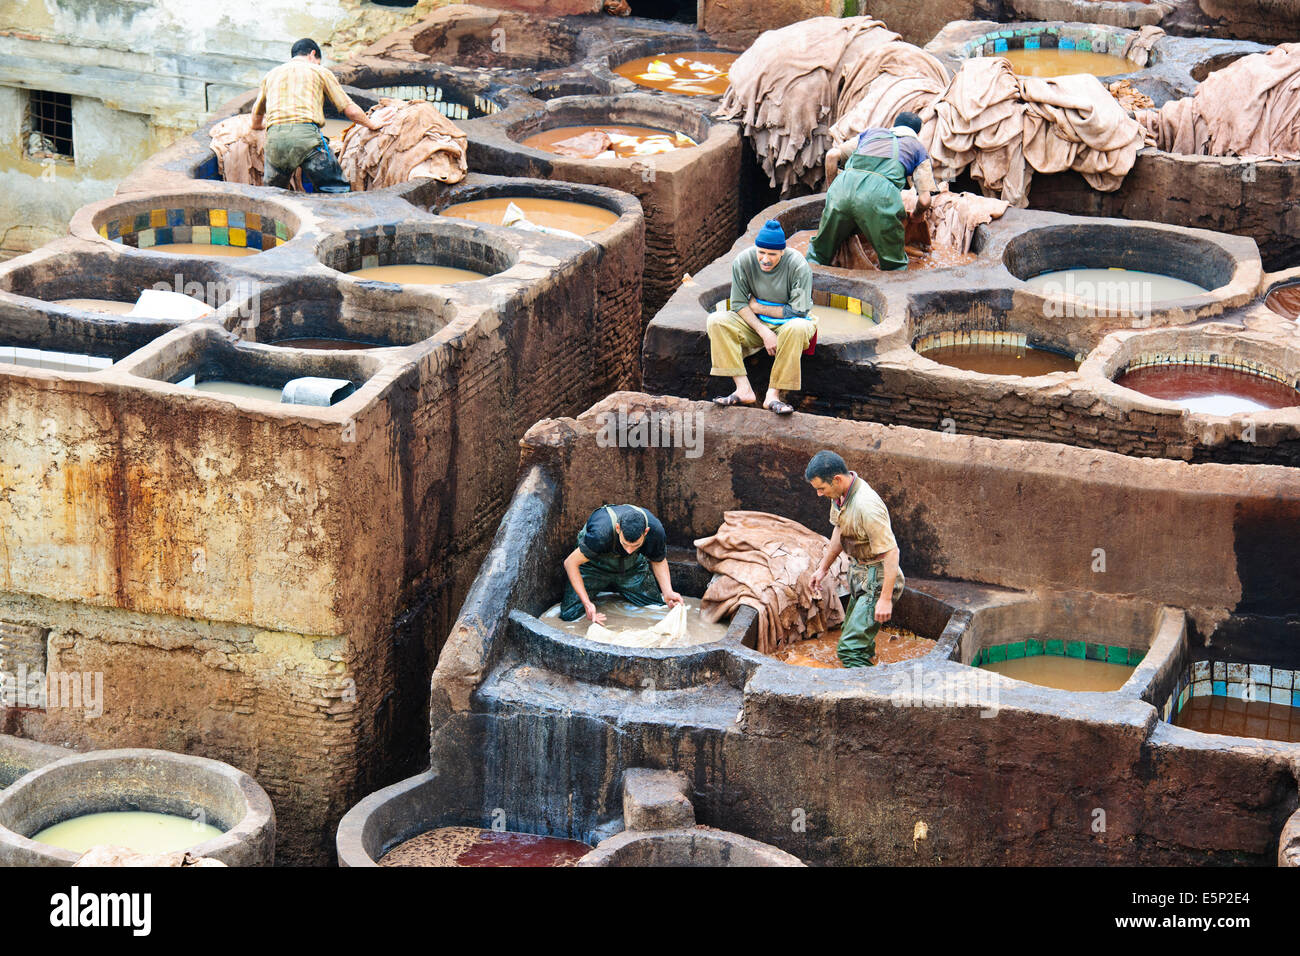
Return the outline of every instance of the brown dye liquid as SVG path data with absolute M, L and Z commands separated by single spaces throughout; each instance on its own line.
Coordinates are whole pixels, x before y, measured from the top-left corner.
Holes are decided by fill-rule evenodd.
M 452 867 L 553 867 L 572 866 L 592 849 L 589 845 L 577 841 L 506 831 L 497 831 L 466 827 L 445 827 L 428 831 L 393 848 L 378 861 L 380 866 L 401 867 L 441 866 Z
M 641 86 L 685 95 L 708 96 L 722 96 L 729 85 L 729 70 L 739 54 L 714 51 L 686 51 L 669 54 L 660 54 L 635 59 L 615 67 L 614 72 Z
M 374 349 L 372 348 L 382 347 L 374 344 L 343 339 L 321 338 L 290 338 L 277 340 L 269 343 L 276 346 L 315 350 Z
M 473 281 L 488 277 L 486 273 L 451 267 L 415 264 L 402 264 L 364 268 L 346 273 L 358 279 L 369 279 L 398 284 L 429 285 L 442 285 Z
M 532 223 L 549 228 L 560 229 L 584 236 L 600 231 L 617 221 L 618 216 L 615 212 L 585 203 L 527 197 L 499 197 L 455 204 L 447 207 L 440 215 L 494 225 L 502 224 L 508 206 L 512 203 L 520 209 Z
M 1015 49 L 996 54 L 1010 61 L 1014 72 L 1019 76 L 1054 77 L 1078 74 L 1090 74 L 1096 76 L 1106 76 L 1128 74 L 1140 69 L 1135 63 L 1119 56 L 1079 50 L 1037 49 Z
M 784 663 L 815 668 L 843 669 L 835 650 L 842 634 L 838 628 L 824 634 L 788 645 L 778 650 L 773 656 Z M 907 630 L 886 624 L 878 632 L 876 642 L 876 661 L 877 665 L 917 659 L 924 656 L 934 648 L 936 642 L 921 637 Z
M 144 251 L 181 255 L 191 255 L 221 257 L 240 257 L 258 254 L 261 250 L 243 247 L 190 243 L 170 243 L 147 247 Z
M 1039 655 L 1018 659 L 982 664 L 981 669 L 990 670 L 1010 678 L 1042 686 L 1066 690 L 1096 692 L 1113 691 L 1122 687 L 1134 670 L 1133 666 L 1107 662 L 1050 655 Z
M 977 256 L 974 252 L 959 252 L 949 249 L 929 249 L 914 245 L 906 245 L 905 249 L 909 262 L 909 269 L 927 269 L 950 268 L 968 264 L 976 260 Z M 801 230 L 789 235 L 787 242 L 788 247 L 795 249 L 806 257 L 810 243 L 817 230 Z M 864 239 L 861 243 L 868 260 L 858 264 L 859 269 L 879 271 L 878 262 L 874 248 Z
M 114 314 L 126 314 L 134 308 L 135 303 L 116 300 L 85 298 L 71 298 L 67 299 L 53 300 L 55 304 L 86 311 Z
M 986 345 L 955 345 L 928 349 L 920 354 L 933 361 L 953 367 L 986 374 L 1019 376 L 1026 377 L 1056 372 L 1074 372 L 1080 365 L 1074 359 L 1051 351 L 1029 347 Z
M 1300 742 L 1300 708 L 1263 701 L 1249 701 L 1221 696 L 1192 696 L 1171 722 L 1177 726 L 1212 734 L 1250 737 L 1285 742 Z
M 532 135 L 521 141 L 521 145 L 554 153 L 557 143 L 591 132 L 603 132 L 615 138 L 614 143 L 596 159 L 610 156 L 629 158 L 698 145 L 694 141 L 682 134 L 668 130 L 650 127 L 611 125 L 595 126 L 561 126 Z
M 350 120 L 338 119 L 326 119 L 322 127 L 322 132 L 328 140 L 334 141 L 341 137 L 344 131 L 354 124 Z
M 1273 291 L 1267 296 L 1265 303 L 1272 311 L 1289 319 L 1300 319 L 1300 284 L 1283 286 Z
M 593 599 L 598 612 L 607 615 L 603 626 L 612 630 L 628 630 L 652 627 L 664 618 L 670 609 L 665 605 L 646 607 L 638 607 L 614 595 L 606 594 Z M 684 602 L 688 610 L 687 641 L 691 645 L 721 640 L 725 636 L 730 621 L 706 622 L 700 612 L 700 599 L 684 596 Z M 560 605 L 556 604 L 539 617 L 548 625 L 579 637 L 585 636 L 590 623 L 585 615 L 572 622 L 561 621 L 558 616 Z
M 1283 383 L 1234 369 L 1210 366 L 1162 365 L 1134 369 L 1115 379 L 1117 384 L 1154 398 L 1175 402 L 1195 412 L 1222 415 L 1300 405 L 1300 393 Z

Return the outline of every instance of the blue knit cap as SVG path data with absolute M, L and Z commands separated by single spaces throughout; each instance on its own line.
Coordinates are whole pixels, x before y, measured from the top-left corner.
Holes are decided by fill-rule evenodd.
M 780 250 L 786 248 L 786 236 L 778 220 L 769 218 L 760 230 L 756 239 L 756 246 L 761 249 Z

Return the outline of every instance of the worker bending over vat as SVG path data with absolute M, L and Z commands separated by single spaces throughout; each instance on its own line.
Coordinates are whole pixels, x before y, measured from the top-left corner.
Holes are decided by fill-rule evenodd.
M 793 413 L 793 407 L 781 399 L 781 391 L 801 389 L 801 355 L 815 343 L 817 327 L 812 308 L 812 270 L 801 253 L 786 247 L 786 236 L 779 222 L 770 218 L 760 230 L 754 246 L 740 253 L 733 262 L 729 311 L 711 313 L 706 321 L 711 353 L 711 375 L 732 377 L 736 386 L 732 394 L 713 400 L 719 406 L 753 405 L 757 399 L 746 373 L 743 359 L 747 351 L 763 348 L 775 358 L 763 406 L 781 416 Z
M 592 623 L 603 624 L 606 616 L 597 611 L 592 599 L 602 591 L 614 591 L 630 603 L 642 607 L 667 603 L 670 607 L 683 604 L 683 597 L 672 589 L 666 553 L 666 534 L 661 523 L 653 514 L 635 505 L 606 505 L 592 513 L 583 529 L 578 532 L 576 549 L 565 559 L 564 566 L 568 580 L 561 604 L 560 619 L 572 622 L 585 614 Z
M 810 582 L 813 596 L 820 597 L 820 584 L 841 552 L 847 552 L 851 560 L 849 574 L 850 599 L 837 648 L 837 656 L 846 668 L 874 666 L 876 637 L 882 625 L 891 619 L 894 602 L 902 593 L 905 581 L 899 565 L 899 549 L 893 535 L 888 511 L 881 497 L 857 474 L 849 471 L 843 458 L 832 451 L 822 450 L 815 454 L 805 470 L 805 478 L 820 497 L 831 499 L 830 520 L 835 527 L 828 547 Z
M 921 215 L 928 206 L 935 186 L 929 155 L 917 136 L 923 126 L 917 114 L 905 111 L 897 115 L 893 129 L 871 127 L 832 150 L 826 156 L 827 193 L 819 228 L 809 244 L 808 261 L 830 266 L 841 243 L 857 232 L 861 232 L 875 249 L 881 270 L 908 269 L 904 226 L 907 216 L 901 194 L 910 176 L 918 194 L 916 215 Z M 847 158 L 844 173 L 839 173 L 839 164 Z
M 326 96 L 346 118 L 373 131 L 381 129 L 347 95 L 332 72 L 322 66 L 320 48 L 311 38 L 303 38 L 293 44 L 289 61 L 273 69 L 263 78 L 258 96 L 252 108 L 251 125 L 253 129 L 267 129 L 263 183 L 268 186 L 288 189 L 293 172 L 301 168 L 305 180 L 321 193 L 350 193 L 350 185 L 321 130 L 324 123 L 323 103 Z

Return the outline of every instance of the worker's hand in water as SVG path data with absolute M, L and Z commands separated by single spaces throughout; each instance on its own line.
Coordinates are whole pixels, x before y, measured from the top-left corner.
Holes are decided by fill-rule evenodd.
M 814 599 L 820 599 L 821 595 L 821 584 L 826 574 L 825 571 L 819 570 L 815 572 L 810 580 L 810 590 L 811 594 Z
M 589 620 L 594 623 L 603 625 L 606 619 L 606 615 L 597 611 L 596 606 L 592 603 L 587 603 L 585 606 L 586 615 Z
M 766 351 L 770 355 L 775 356 L 778 344 L 778 339 L 776 334 L 770 331 L 765 328 L 761 335 L 762 341 Z
M 892 598 L 881 597 L 877 602 L 874 616 L 876 621 L 883 624 L 889 621 L 892 616 Z
M 674 591 L 669 591 L 663 594 L 664 600 L 665 602 L 670 608 L 684 603 L 683 597 L 678 593 Z

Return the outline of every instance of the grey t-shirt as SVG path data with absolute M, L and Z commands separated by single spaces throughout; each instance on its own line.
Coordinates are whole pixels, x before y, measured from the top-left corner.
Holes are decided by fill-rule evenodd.
M 796 250 L 787 247 L 776 267 L 770 272 L 763 272 L 758 263 L 757 248 L 753 246 L 739 253 L 732 265 L 732 280 L 729 305 L 732 311 L 738 311 L 740 307 L 747 306 L 751 297 L 768 302 L 787 306 L 786 318 L 807 315 L 812 307 L 812 270 L 805 257 Z

